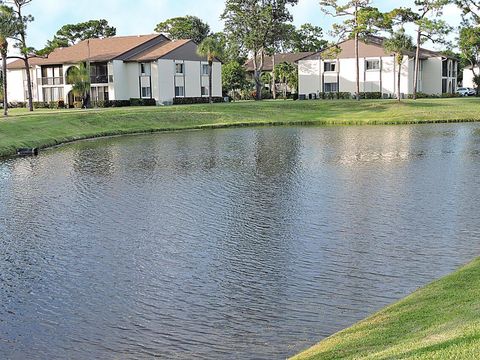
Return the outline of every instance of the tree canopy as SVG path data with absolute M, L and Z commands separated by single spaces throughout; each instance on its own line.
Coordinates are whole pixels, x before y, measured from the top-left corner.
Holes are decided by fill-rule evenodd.
M 116 35 L 116 28 L 109 25 L 108 21 L 104 19 L 92 20 L 76 24 L 68 24 L 61 27 L 54 36 L 52 40 L 48 41 L 45 48 L 37 52 L 40 55 L 45 55 L 60 47 L 68 47 L 76 44 L 81 41 L 96 38 L 108 38 Z
M 271 52 L 275 51 L 276 44 L 279 40 L 279 29 L 283 24 L 291 22 L 292 18 L 288 6 L 296 5 L 299 0 L 226 0 L 225 9 L 221 17 L 225 22 L 225 31 L 228 37 L 234 39 L 238 44 L 242 44 L 243 49 L 252 53 L 253 57 L 254 73 L 254 77 L 256 89 L 257 99 L 261 99 L 262 82 L 261 77 L 263 70 L 265 54 L 273 48 Z
M 323 49 L 328 46 L 328 41 L 324 39 L 323 28 L 308 23 L 301 25 L 298 29 L 294 29 L 289 39 L 290 51 L 295 52 L 315 52 Z
M 177 17 L 169 19 L 156 25 L 154 32 L 163 33 L 173 40 L 186 39 L 190 39 L 199 44 L 210 35 L 210 26 L 198 17 L 189 15 L 182 17 Z

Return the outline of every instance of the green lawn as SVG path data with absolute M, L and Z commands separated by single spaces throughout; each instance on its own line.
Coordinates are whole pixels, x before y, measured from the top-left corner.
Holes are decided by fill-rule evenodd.
M 0 119 L 0 156 L 12 155 L 18 147 L 46 147 L 69 141 L 100 136 L 131 133 L 233 126 L 299 124 L 392 124 L 457 121 L 480 121 L 480 98 L 456 99 L 435 99 L 412 101 L 406 101 L 400 104 L 393 100 L 368 100 L 357 102 L 352 100 L 336 101 L 281 101 L 245 102 L 226 104 L 175 106 L 168 107 L 103 109 L 95 110 L 67 110 L 51 111 L 39 110 L 31 114 L 22 109 L 11 110 L 9 119 Z
M 446 359 L 480 359 L 480 258 L 455 273 L 435 282 L 398 303 L 387 308 L 367 319 L 329 338 L 294 358 L 299 359 Z

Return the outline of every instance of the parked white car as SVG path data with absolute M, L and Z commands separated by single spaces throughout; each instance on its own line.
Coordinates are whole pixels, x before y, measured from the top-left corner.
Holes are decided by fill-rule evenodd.
M 476 95 L 476 91 L 474 89 L 465 87 L 462 87 L 457 89 L 456 93 L 462 96 L 472 96 Z

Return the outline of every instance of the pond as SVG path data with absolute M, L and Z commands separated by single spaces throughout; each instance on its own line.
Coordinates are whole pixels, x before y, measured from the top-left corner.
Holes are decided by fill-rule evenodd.
M 283 359 L 352 324 L 480 255 L 480 124 L 342 127 L 289 127 L 213 130 L 124 137 L 80 142 L 42 152 L 38 158 L 8 159 L 0 163 L 0 358 L 52 359 L 57 358 L 91 359 L 148 358 Z

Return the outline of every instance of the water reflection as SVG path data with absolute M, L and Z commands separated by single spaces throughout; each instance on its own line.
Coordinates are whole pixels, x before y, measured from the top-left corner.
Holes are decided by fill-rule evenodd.
M 479 124 L 454 125 L 246 129 L 178 133 L 88 141 L 51 150 L 34 159 L 14 159 L 0 164 L 0 358 L 151 358 L 285 358 L 390 303 L 475 257 L 480 251 L 477 205 L 480 199 L 479 168 L 480 147 Z

